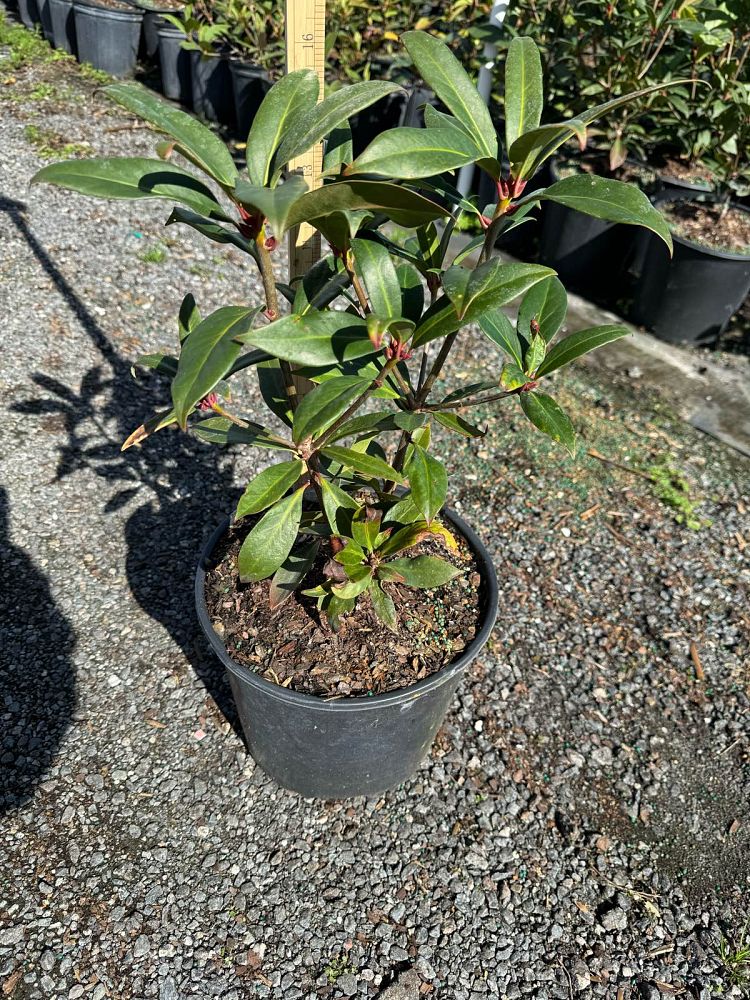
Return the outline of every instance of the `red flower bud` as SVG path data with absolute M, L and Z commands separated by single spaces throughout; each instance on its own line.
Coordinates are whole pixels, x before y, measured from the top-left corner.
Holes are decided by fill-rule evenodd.
M 273 236 L 269 236 L 271 237 L 266 238 L 264 245 L 265 249 L 272 253 L 276 249 L 278 245 L 278 240 Z
M 530 330 L 532 334 L 538 334 L 540 329 L 539 323 L 535 317 L 530 320 Z
M 210 393 L 202 399 L 200 401 L 197 405 L 197 409 L 204 411 L 212 411 L 218 402 L 218 397 L 216 393 Z

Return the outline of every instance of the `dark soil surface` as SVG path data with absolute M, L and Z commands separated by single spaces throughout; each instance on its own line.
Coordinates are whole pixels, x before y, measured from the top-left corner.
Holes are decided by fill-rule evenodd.
M 705 165 L 698 163 L 691 163 L 678 159 L 666 158 L 659 166 L 659 173 L 665 177 L 693 184 L 705 184 L 710 186 L 714 180 L 712 173 Z
M 332 631 L 325 617 L 318 614 L 316 600 L 295 592 L 274 612 L 269 605 L 269 580 L 245 585 L 238 580 L 237 556 L 251 523 L 231 528 L 217 550 L 218 561 L 206 577 L 206 599 L 212 623 L 233 658 L 269 680 L 294 690 L 327 698 L 375 694 L 401 689 L 422 680 L 456 658 L 476 634 L 483 602 L 481 583 L 473 553 L 465 541 L 456 535 L 460 551 L 451 554 L 439 542 L 429 540 L 410 550 L 409 555 L 436 555 L 448 560 L 465 571 L 442 588 L 419 590 L 387 582 L 385 588 L 395 602 L 399 617 L 398 632 L 390 632 L 375 615 L 368 595 L 361 596 L 353 612 L 342 616 L 338 633 Z M 324 581 L 323 567 L 332 554 L 324 542 L 309 578 L 302 584 L 306 589 Z
M 722 214 L 722 207 L 691 201 L 674 201 L 660 204 L 660 209 L 667 218 L 674 232 L 681 237 L 718 250 L 743 253 L 750 253 L 750 212 L 731 207 L 726 213 Z

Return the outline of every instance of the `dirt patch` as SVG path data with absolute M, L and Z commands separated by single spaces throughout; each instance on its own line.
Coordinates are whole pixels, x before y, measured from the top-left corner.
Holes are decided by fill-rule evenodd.
M 711 186 L 714 181 L 713 175 L 705 165 L 698 163 L 689 163 L 679 159 L 666 158 L 659 165 L 659 172 L 666 178 L 670 178 L 693 184 Z
M 209 615 L 231 656 L 268 680 L 298 691 L 327 698 L 376 694 L 405 688 L 432 674 L 457 657 L 476 634 L 483 604 L 483 594 L 476 561 L 467 543 L 458 535 L 459 552 L 450 554 L 438 541 L 428 540 L 410 550 L 410 555 L 436 555 L 448 560 L 463 571 L 444 587 L 421 591 L 390 582 L 384 585 L 398 608 L 398 632 L 390 632 L 374 614 L 368 594 L 360 598 L 354 611 L 341 617 L 339 633 L 334 633 L 318 612 L 315 599 L 296 593 L 273 613 L 269 605 L 269 580 L 242 585 L 237 570 L 237 558 L 242 543 L 252 524 L 233 527 L 217 548 L 217 561 L 206 576 L 206 598 Z M 329 544 L 324 540 L 305 588 L 324 582 L 323 568 L 331 556 Z
M 660 209 L 668 220 L 672 229 L 677 235 L 694 242 L 714 249 L 746 254 L 750 254 L 750 213 L 734 207 L 725 210 L 720 206 L 692 201 L 676 201 L 659 204 Z

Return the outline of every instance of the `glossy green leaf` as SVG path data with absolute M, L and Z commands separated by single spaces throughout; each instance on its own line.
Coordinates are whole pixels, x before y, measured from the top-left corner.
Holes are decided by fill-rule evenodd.
M 366 478 L 378 478 L 404 484 L 404 478 L 389 464 L 377 456 L 334 445 L 329 445 L 321 451 L 324 456 L 337 462 L 346 468 L 351 469 Z
M 343 566 L 352 568 L 361 565 L 365 562 L 366 556 L 365 550 L 359 543 L 352 539 L 349 539 L 343 549 L 334 555 L 334 560 Z
M 646 195 L 635 185 L 586 173 L 566 177 L 547 188 L 541 194 L 541 200 L 550 201 L 572 208 L 591 216 L 613 222 L 642 226 L 652 231 L 664 241 L 671 253 L 673 248 L 671 235 L 665 219 L 651 203 Z
M 443 296 L 435 302 L 426 312 L 417 327 L 411 342 L 413 348 L 421 347 L 435 339 L 446 336 L 458 330 L 462 324 L 458 318 L 455 306 Z
M 304 462 L 297 459 L 279 463 L 263 470 L 248 485 L 238 503 L 235 514 L 235 521 L 250 514 L 255 514 L 266 509 L 279 500 L 296 484 L 305 468 Z
M 179 359 L 177 373 L 171 385 L 172 400 L 179 424 L 185 429 L 189 415 L 200 400 L 213 390 L 216 385 L 228 372 L 241 350 L 240 345 L 234 338 L 245 333 L 251 326 L 258 313 L 258 308 L 234 307 L 223 307 L 211 314 L 196 327 L 184 341 Z
M 279 362 L 275 357 L 258 364 L 256 369 L 259 390 L 266 405 L 282 422 L 291 428 L 292 420 L 291 406 L 282 374 Z
M 546 343 L 543 337 L 538 333 L 532 335 L 524 356 L 524 366 L 526 373 L 530 376 L 535 373 L 545 357 L 546 351 Z
M 532 37 L 517 37 L 511 40 L 507 52 L 505 67 L 505 88 L 504 95 L 506 148 L 509 150 L 518 137 L 538 127 L 543 107 L 543 92 L 542 69 L 539 51 Z
M 225 446 L 234 444 L 253 445 L 273 450 L 282 450 L 289 451 L 293 448 L 291 444 L 261 425 L 251 422 L 246 422 L 247 426 L 238 426 L 226 417 L 215 416 L 200 421 L 192 425 L 192 430 L 203 440 L 209 443 Z
M 404 180 L 424 178 L 454 170 L 479 158 L 482 154 L 470 137 L 461 129 L 437 128 L 418 128 L 398 127 L 379 134 L 345 171 L 347 176 L 358 174 L 375 175 Z
M 321 366 L 363 357 L 375 353 L 375 349 L 367 336 L 365 320 L 350 313 L 332 312 L 312 312 L 303 316 L 293 314 L 283 317 L 264 327 L 247 331 L 239 338 L 242 343 L 249 343 L 277 357 L 295 364 Z
M 503 388 L 508 391 L 512 391 L 521 387 L 527 384 L 529 379 L 522 367 L 514 362 L 508 362 L 503 365 L 500 378 L 500 383 Z
M 294 414 L 293 423 L 293 440 L 298 443 L 304 439 L 317 437 L 331 426 L 347 409 L 353 402 L 367 391 L 371 381 L 354 376 L 340 376 L 321 383 L 304 395 Z
M 300 585 L 314 564 L 321 543 L 319 539 L 314 540 L 293 549 L 273 576 L 269 590 L 269 604 L 272 611 L 276 611 Z
M 491 389 L 497 389 L 497 380 L 493 381 L 485 381 L 477 383 L 473 383 L 451 392 L 441 401 L 441 405 L 457 402 L 474 396 L 481 392 Z
M 384 212 L 397 225 L 412 228 L 429 221 L 450 215 L 448 210 L 419 194 L 401 186 L 384 181 L 340 180 L 307 193 L 294 204 L 288 220 L 290 227 L 306 221 L 314 222 L 334 213 L 363 211 Z
M 440 510 L 446 499 L 448 483 L 445 467 L 422 447 L 412 443 L 409 458 L 405 467 L 405 472 L 408 478 L 413 502 L 429 523 Z
M 324 511 L 332 532 L 345 537 L 350 536 L 352 519 L 355 513 L 360 509 L 360 505 L 334 482 L 323 477 L 320 481 Z
M 472 438 L 483 437 L 486 433 L 486 429 L 482 430 L 464 419 L 456 413 L 452 411 L 436 411 L 434 415 L 438 422 L 451 431 L 467 438 Z
M 291 175 L 286 181 L 272 188 L 252 184 L 241 178 L 236 183 L 234 193 L 237 200 L 244 206 L 260 212 L 269 222 L 276 236 L 280 237 L 290 228 L 288 221 L 294 205 L 308 189 L 308 185 L 300 175 Z
M 568 364 L 577 358 L 599 347 L 628 335 L 632 332 L 626 326 L 614 324 L 615 325 L 604 325 L 577 331 L 555 344 L 551 349 L 537 371 L 537 377 L 542 377 Z
M 149 369 L 159 374 L 172 378 L 176 374 L 178 362 L 176 357 L 162 353 L 153 353 L 151 354 L 144 354 L 137 357 L 136 364 Z
M 555 275 L 531 287 L 525 295 L 519 308 L 517 323 L 517 332 L 527 343 L 532 339 L 531 320 L 537 321 L 539 333 L 548 344 L 553 339 L 563 325 L 567 311 L 567 294 L 565 288 Z
M 411 558 L 398 558 L 388 561 L 388 567 L 399 574 L 407 586 L 419 589 L 431 589 L 442 586 L 463 572 L 448 561 L 438 557 L 422 555 Z
M 521 345 L 516 330 L 511 321 L 500 308 L 487 310 L 478 320 L 480 329 L 503 351 L 521 368 L 523 364 L 523 358 Z
M 250 181 L 256 185 L 265 185 L 269 182 L 273 157 L 288 128 L 297 124 L 309 114 L 315 106 L 319 95 L 319 80 L 313 69 L 302 69 L 291 72 L 280 78 L 266 94 L 254 118 L 247 140 L 247 162 Z
M 461 320 L 466 323 L 478 320 L 490 310 L 498 309 L 526 291 L 535 284 L 554 274 L 551 269 L 534 264 L 506 263 L 499 258 L 493 258 L 469 272 L 469 279 L 463 284 L 463 276 L 454 273 L 466 269 L 450 267 L 445 275 L 444 284 L 449 291 L 449 282 L 456 277 L 454 286 L 456 294 L 454 301 Z
M 410 548 L 431 535 L 432 533 L 430 526 L 423 520 L 419 520 L 400 529 L 388 538 L 379 550 L 381 556 L 385 557 Z
M 323 173 L 328 174 L 336 172 L 343 166 L 350 164 L 354 158 L 353 152 L 351 128 L 347 122 L 332 130 L 326 142 L 323 164 Z
M 520 393 L 517 397 L 523 410 L 527 417 L 536 427 L 559 443 L 563 444 L 572 456 L 575 452 L 575 432 L 569 418 L 554 399 L 542 392 L 536 391 Z
M 371 567 L 367 566 L 352 570 L 350 578 L 347 582 L 340 585 L 334 585 L 332 588 L 333 593 L 340 598 L 347 599 L 351 599 L 355 598 L 369 588 L 373 575 L 373 571 Z
M 283 137 L 273 158 L 273 173 L 278 174 L 283 166 L 296 157 L 308 150 L 343 123 L 378 100 L 399 89 L 398 85 L 384 81 L 365 81 L 348 86 L 336 91 L 302 115 L 295 116 L 294 120 L 288 122 L 283 131 Z
M 225 217 L 218 202 L 208 187 L 192 175 L 178 167 L 158 160 L 138 157 L 77 159 L 50 164 L 37 172 L 30 183 L 48 183 L 94 197 L 131 200 L 136 199 L 159 198 L 181 202 L 200 214 L 221 218 Z
M 233 245 L 257 260 L 258 256 L 254 242 L 245 238 L 231 225 L 223 224 L 196 213 L 188 209 L 177 206 L 173 209 L 164 226 L 176 224 L 186 224 L 198 232 L 217 243 Z
M 316 309 L 323 309 L 336 299 L 350 283 L 349 275 L 343 267 L 339 268 L 333 256 L 329 254 L 318 261 L 307 271 L 297 285 L 292 312 L 302 315 Z
M 178 329 L 180 342 L 183 342 L 188 335 L 201 323 L 201 316 L 192 293 L 189 293 L 185 295 L 181 304 L 178 316 Z
M 421 31 L 410 31 L 402 35 L 402 40 L 422 78 L 474 139 L 484 155 L 494 159 L 497 155 L 497 141 L 495 129 L 487 107 L 461 64 L 446 45 L 436 37 Z
M 138 84 L 132 83 L 115 83 L 105 87 L 104 92 L 108 97 L 174 140 L 178 151 L 223 186 L 231 189 L 237 176 L 237 170 L 229 150 L 219 137 L 197 119 Z
M 241 582 L 251 582 L 261 580 L 275 573 L 287 558 L 297 538 L 300 525 L 304 487 L 300 487 L 296 492 L 276 502 L 264 515 L 247 535 L 241 547 L 238 557 L 238 568 Z
M 354 239 L 351 243 L 351 248 L 354 255 L 356 269 L 363 281 L 373 312 L 382 317 L 401 317 L 401 291 L 395 266 L 387 249 L 378 243 L 364 239 Z
M 331 440 L 336 441 L 346 437 L 377 432 L 377 433 L 400 430 L 414 430 L 424 424 L 427 419 L 427 413 L 392 412 L 380 412 L 364 414 L 352 417 L 338 428 Z
M 422 519 L 422 515 L 411 499 L 411 495 L 408 493 L 386 510 L 382 522 L 383 526 L 390 525 L 402 526 L 411 524 Z
M 397 632 L 397 613 L 393 600 L 383 589 L 377 581 L 372 581 L 368 591 L 372 603 L 373 609 L 378 619 L 392 632 Z
M 403 261 L 396 265 L 396 273 L 401 295 L 401 315 L 409 319 L 416 324 L 420 322 L 424 306 L 424 287 L 418 271 L 410 264 Z

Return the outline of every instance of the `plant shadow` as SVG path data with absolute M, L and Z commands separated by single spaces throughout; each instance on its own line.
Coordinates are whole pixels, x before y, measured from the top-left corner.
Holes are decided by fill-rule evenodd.
M 200 631 L 192 600 L 194 575 L 200 549 L 217 522 L 230 510 L 238 492 L 233 486 L 231 454 L 173 429 L 163 430 L 138 447 L 121 452 L 121 442 L 163 403 L 168 394 L 160 376 L 147 376 L 144 381 L 134 379 L 130 361 L 122 357 L 31 230 L 22 203 L 0 198 L 0 208 L 17 228 L 100 357 L 83 375 L 78 390 L 41 371 L 30 376 L 36 391 L 31 398 L 16 403 L 11 409 L 30 417 L 54 415 L 64 428 L 59 450 L 55 482 L 86 469 L 104 481 L 102 511 L 106 516 L 137 503 L 125 522 L 126 572 L 129 586 L 140 607 L 167 630 L 226 719 L 241 737 L 241 728 L 225 673 Z

